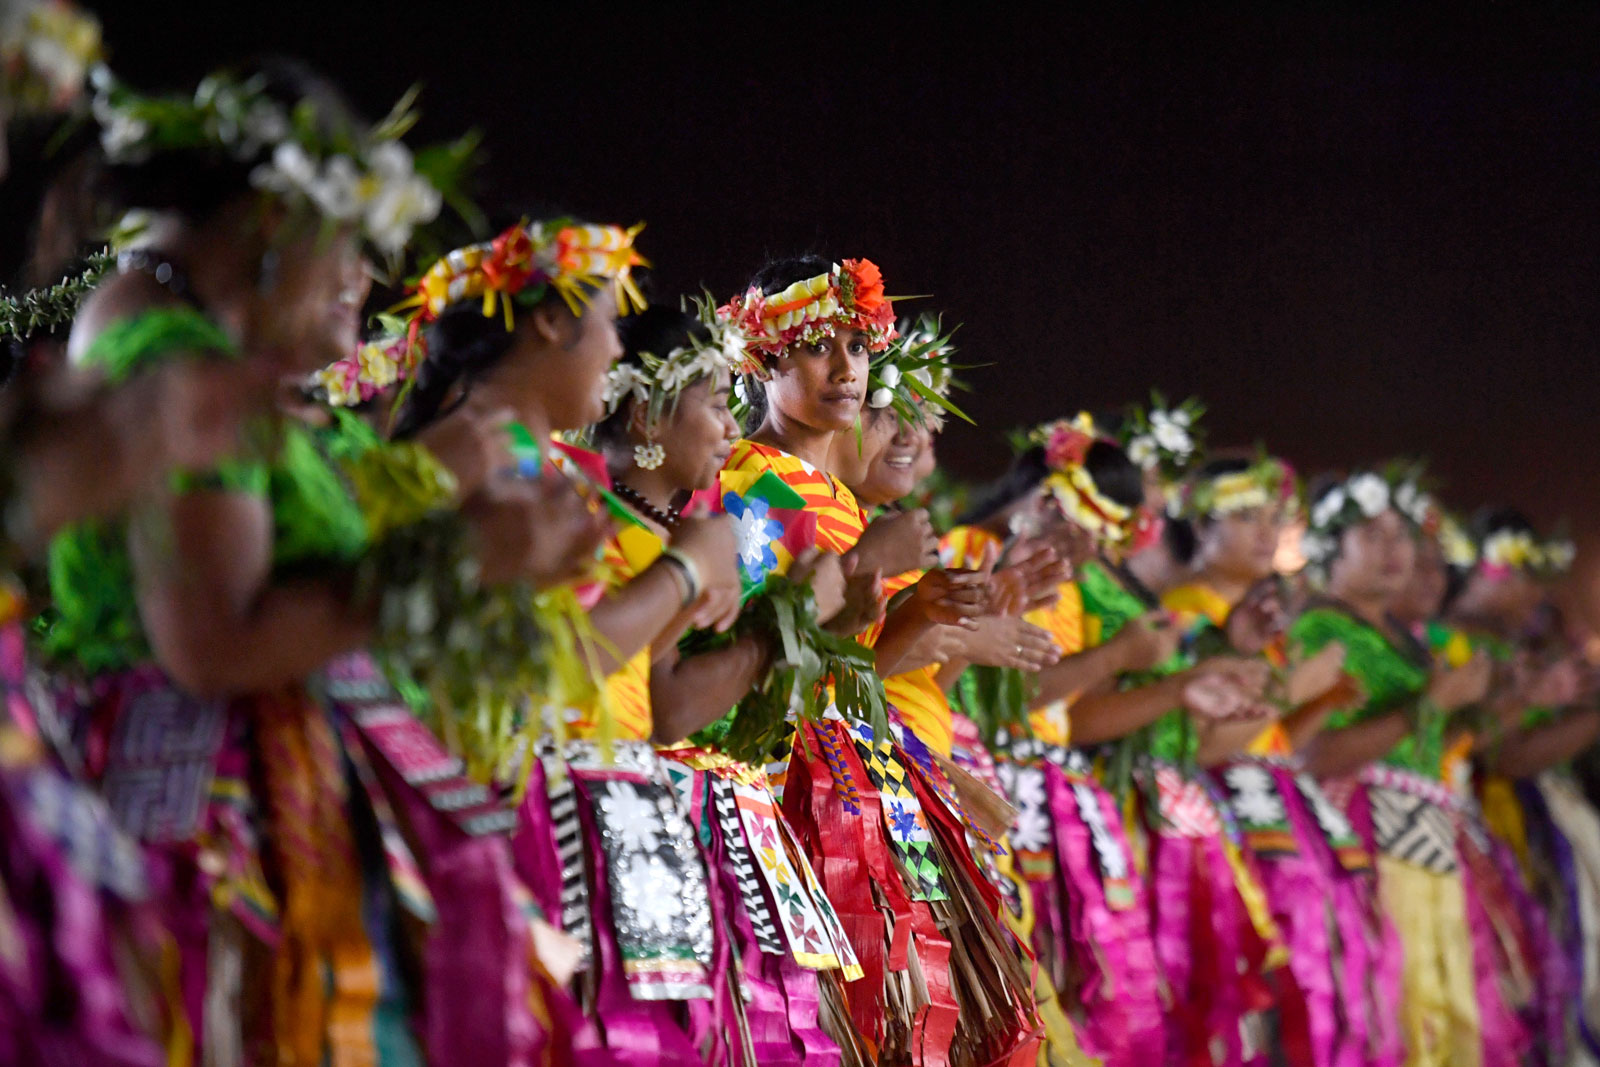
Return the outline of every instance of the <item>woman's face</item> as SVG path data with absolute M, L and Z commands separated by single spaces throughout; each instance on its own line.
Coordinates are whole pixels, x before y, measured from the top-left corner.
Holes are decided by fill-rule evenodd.
M 330 238 L 317 235 L 299 237 L 278 248 L 270 248 L 264 259 L 272 265 L 265 267 L 252 319 L 259 347 L 274 354 L 277 374 L 302 375 L 352 355 L 360 343 L 361 311 L 371 287 L 371 277 L 353 228 L 344 228 Z
M 1378 599 L 1390 604 L 1397 599 L 1410 581 L 1416 555 L 1414 539 L 1400 514 L 1391 508 L 1374 518 L 1348 528 L 1341 537 L 1338 552 L 1329 569 L 1330 583 L 1341 596 Z
M 774 363 L 771 380 L 765 385 L 769 408 L 778 413 L 786 420 L 820 432 L 849 430 L 861 414 L 870 357 L 866 336 L 855 330 L 838 330 L 831 337 L 812 343 L 798 343 L 791 346 Z
M 1283 520 L 1281 509 L 1276 507 L 1258 507 L 1228 513 L 1197 526 L 1200 558 L 1204 567 L 1237 579 L 1252 582 L 1262 580 L 1274 573 L 1274 566 Z
M 878 443 L 874 452 L 863 451 L 866 461 L 860 478 L 856 481 L 844 478 L 863 505 L 872 506 L 890 503 L 910 494 L 920 479 L 917 472 L 919 459 L 925 452 L 931 454 L 931 434 L 925 425 L 908 425 L 901 422 L 890 408 L 872 410 L 872 436 Z M 835 451 L 842 445 L 847 452 L 854 449 L 853 435 L 845 434 L 835 438 Z M 869 444 L 864 433 L 863 446 Z
M 548 419 L 552 430 L 578 429 L 598 421 L 604 414 L 604 382 L 607 371 L 624 352 L 617 329 L 617 308 L 613 291 L 606 286 L 593 293 L 576 319 L 564 306 L 545 305 L 524 316 L 518 326 L 516 342 L 492 372 L 495 379 L 505 385 L 508 396 L 533 396 Z
M 739 435 L 739 428 L 729 409 L 731 383 L 729 373 L 723 370 L 686 388 L 680 393 L 675 408 L 669 407 L 655 428 L 653 438 L 664 450 L 663 472 L 674 487 L 686 490 L 701 490 L 713 485 Z M 636 442 L 644 443 L 646 436 L 641 432 L 634 432 Z
M 1422 621 L 1434 618 L 1441 610 L 1448 583 L 1447 568 L 1436 537 L 1424 534 L 1415 540 L 1414 560 L 1409 579 L 1399 595 L 1394 610 L 1397 615 L 1408 621 Z
M 1483 611 L 1497 619 L 1509 630 L 1523 626 L 1543 601 L 1546 592 L 1538 581 L 1524 570 L 1515 568 L 1492 573 L 1478 567 L 1469 580 L 1468 592 Z

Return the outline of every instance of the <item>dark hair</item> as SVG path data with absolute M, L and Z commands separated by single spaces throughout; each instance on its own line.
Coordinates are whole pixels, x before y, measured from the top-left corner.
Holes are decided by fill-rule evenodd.
M 1501 505 L 1482 508 L 1474 514 L 1470 523 L 1470 531 L 1475 541 L 1480 545 L 1489 538 L 1500 532 L 1525 533 L 1531 536 L 1537 536 L 1537 532 L 1531 521 L 1519 510 L 1513 507 Z
M 770 260 L 752 276 L 747 288 L 755 287 L 767 295 L 779 292 L 796 282 L 827 273 L 832 269 L 831 261 L 813 252 Z M 745 433 L 754 433 L 766 418 L 767 404 L 763 383 L 753 375 L 745 375 L 743 394 L 746 398 Z
M 676 306 L 652 303 L 642 312 L 623 320 L 619 330 L 625 351 L 617 365 L 642 366 L 641 352 L 663 357 L 673 350 L 696 342 L 709 343 L 710 331 L 695 315 Z M 593 439 L 598 444 L 617 443 L 625 438 L 631 402 L 624 399 L 617 410 L 594 426 Z
M 446 309 L 426 331 L 426 357 L 418 364 L 404 404 L 395 420 L 391 435 L 396 441 L 411 438 L 464 402 L 476 381 L 495 366 L 512 347 L 516 334 L 507 328 L 501 315 L 485 316 L 478 301 L 463 301 Z M 446 407 L 446 402 L 457 385 L 462 390 L 454 403 Z
M 1108 440 L 1101 439 L 1093 442 L 1086 453 L 1083 466 L 1098 490 L 1114 502 L 1130 509 L 1138 509 L 1144 502 L 1143 473 L 1120 446 Z
M 1198 538 L 1193 524 L 1189 519 L 1175 516 L 1168 516 L 1162 527 L 1162 542 L 1176 563 L 1185 566 L 1192 564 L 1198 551 Z
M 1009 506 L 1034 492 L 1050 473 L 1043 446 L 1034 446 L 1017 455 L 1004 475 L 983 491 L 975 503 L 956 519 L 956 525 L 974 525 L 984 523 Z
M 192 221 L 202 222 L 251 189 L 250 173 L 265 157 L 270 146 L 265 146 L 250 158 L 240 159 L 220 146 L 212 145 L 190 149 L 158 152 L 140 163 L 105 163 L 99 189 L 104 197 L 122 211 L 136 209 L 177 212 Z M 360 130 L 366 125 L 333 81 L 299 60 L 274 55 L 250 63 L 237 72 L 242 79 L 261 78 L 264 95 L 292 113 L 302 101 L 310 101 L 318 125 L 329 134 Z

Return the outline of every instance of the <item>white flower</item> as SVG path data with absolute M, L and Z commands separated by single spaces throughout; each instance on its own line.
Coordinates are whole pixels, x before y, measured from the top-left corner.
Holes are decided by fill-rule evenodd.
M 1390 495 L 1388 485 L 1381 476 L 1371 473 L 1363 473 L 1352 479 L 1348 484 L 1349 495 L 1357 504 L 1365 518 L 1375 518 L 1390 507 Z
M 254 102 L 244 116 L 241 124 L 246 137 L 257 145 L 278 144 L 285 141 L 290 132 L 288 121 L 281 108 L 269 100 L 262 99 Z
M 599 799 L 599 805 L 605 816 L 607 828 L 617 834 L 625 848 L 633 851 L 654 852 L 659 846 L 658 834 L 662 831 L 656 807 L 626 782 L 613 781 L 607 783 L 607 794 Z
M 767 527 L 768 520 L 755 514 L 748 509 L 733 519 L 734 529 L 739 546 L 740 557 L 749 568 L 756 569 L 762 564 L 767 546 L 770 542 Z
M 891 388 L 899 384 L 901 377 L 901 371 L 895 364 L 889 363 L 883 367 L 879 374 L 880 380 L 883 386 Z
M 367 156 L 368 167 L 373 176 L 381 180 L 404 180 L 414 176 L 414 167 L 412 155 L 405 145 L 398 141 L 388 140 L 379 143 L 372 147 Z
M 894 393 L 889 387 L 881 387 L 872 392 L 869 398 L 869 406 L 875 409 L 887 408 L 892 402 Z
M 630 857 L 629 866 L 619 877 L 618 891 L 644 925 L 663 935 L 671 935 L 675 922 L 684 914 L 683 881 L 660 858 L 636 853 Z
M 1189 411 L 1180 408 L 1169 413 L 1169 416 L 1175 424 L 1186 429 L 1192 425 L 1192 417 Z
M 269 161 L 255 168 L 251 175 L 252 184 L 261 189 L 282 194 L 308 189 L 316 181 L 316 163 L 299 143 L 292 141 L 285 141 L 276 146 Z
M 306 185 L 305 192 L 325 217 L 337 221 L 347 221 L 355 218 L 363 203 L 362 178 L 354 162 L 347 156 L 339 155 L 327 160 L 316 177 Z
M 1180 457 L 1188 454 L 1193 448 L 1188 431 L 1165 411 L 1156 411 L 1150 415 L 1150 432 L 1155 441 L 1163 450 Z
M 632 364 L 617 364 L 608 372 L 603 388 L 603 400 L 608 411 L 613 411 L 625 400 L 630 397 L 641 404 L 647 402 L 649 395 L 649 377 L 642 369 Z
M 1160 453 L 1154 438 L 1144 433 L 1131 439 L 1128 444 L 1127 453 L 1129 459 L 1143 470 L 1150 470 L 1159 464 Z
M 426 180 L 408 171 L 404 176 L 378 178 L 378 187 L 366 207 L 364 223 L 366 234 L 382 252 L 396 254 L 403 250 L 416 226 L 435 219 L 442 205 L 442 195 Z
M 1012 800 L 1020 807 L 1042 808 L 1046 802 L 1045 776 L 1038 767 L 1022 767 L 1017 774 Z
M 1554 571 L 1565 571 L 1570 569 L 1576 557 L 1576 547 L 1571 541 L 1555 541 L 1545 544 L 1543 552 L 1545 565 Z
M 142 155 L 143 140 L 149 133 L 149 124 L 143 120 L 124 113 L 112 113 L 109 122 L 103 125 L 101 133 L 101 143 L 106 156 L 114 162 L 137 162 Z
M 1228 768 L 1223 774 L 1233 794 L 1232 806 L 1242 821 L 1258 825 L 1286 822 L 1286 813 L 1281 799 L 1277 793 L 1272 775 L 1264 769 L 1252 764 L 1239 764 Z
M 1347 502 L 1344 487 L 1335 487 L 1326 493 L 1313 507 L 1310 518 L 1311 526 L 1319 528 L 1325 528 L 1335 521 Z
M 1300 543 L 1301 554 L 1308 562 L 1319 563 L 1326 562 L 1333 554 L 1335 547 L 1335 542 L 1331 538 L 1308 531 L 1302 535 Z

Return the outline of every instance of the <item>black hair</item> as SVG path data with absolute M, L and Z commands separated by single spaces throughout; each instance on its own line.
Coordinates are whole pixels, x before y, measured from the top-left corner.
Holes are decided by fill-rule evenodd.
M 1470 523 L 1470 531 L 1475 541 L 1480 545 L 1489 538 L 1500 532 L 1523 533 L 1536 537 L 1537 532 L 1532 522 L 1519 510 L 1513 507 L 1503 505 L 1483 508 L 1474 514 Z
M 204 222 L 225 206 L 252 189 L 250 175 L 272 146 L 264 146 L 249 158 L 240 159 L 220 145 L 210 145 L 189 149 L 158 152 L 140 163 L 104 163 L 99 192 L 122 211 L 133 209 L 177 212 L 190 221 Z M 264 95 L 292 113 L 302 101 L 309 101 L 318 124 L 327 134 L 358 131 L 366 126 L 340 89 L 328 78 L 300 60 L 271 55 L 248 64 L 237 72 L 242 79 L 260 78 Z
M 617 365 L 642 366 L 641 352 L 663 357 L 675 349 L 685 347 L 695 342 L 710 343 L 710 330 L 692 313 L 673 305 L 652 303 L 642 312 L 622 320 L 619 331 L 625 352 Z M 600 444 L 615 443 L 624 440 L 632 402 L 624 400 L 617 409 L 593 428 L 593 440 Z
M 1042 446 L 1034 446 L 1017 455 L 1004 475 L 985 490 L 971 506 L 955 520 L 957 525 L 976 525 L 986 522 L 1017 501 L 1033 493 L 1050 473 L 1045 450 Z
M 1144 503 L 1143 473 L 1120 446 L 1109 440 L 1099 439 L 1092 443 L 1086 453 L 1083 465 L 1098 491 L 1113 501 L 1129 509 L 1138 510 Z
M 777 293 L 797 282 L 831 272 L 832 261 L 814 253 L 802 254 L 770 260 L 754 274 L 746 288 L 756 288 L 766 295 Z M 763 383 L 753 375 L 745 375 L 743 394 L 746 403 L 745 424 L 745 433 L 754 433 L 766 418 L 767 404 Z
M 426 331 L 426 356 L 417 366 L 403 406 L 396 418 L 390 435 L 397 440 L 407 440 L 451 412 L 467 398 L 473 385 L 499 362 L 513 346 L 515 335 L 500 316 L 485 316 L 478 302 L 470 300 L 458 303 L 446 309 Z M 455 401 L 446 407 L 446 402 L 458 385 L 461 390 Z
M 1162 541 L 1174 561 L 1183 566 L 1188 566 L 1192 564 L 1198 552 L 1198 537 L 1193 524 L 1189 519 L 1177 516 L 1168 516 L 1162 526 Z

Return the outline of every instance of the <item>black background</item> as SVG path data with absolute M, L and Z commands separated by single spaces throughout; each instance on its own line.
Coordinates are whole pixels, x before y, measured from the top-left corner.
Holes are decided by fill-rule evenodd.
M 1593 551 L 1600 532 L 1600 433 L 1596 427 L 1600 197 L 1600 9 L 1590 5 L 1464 5 L 1399 13 L 1334 8 L 1196 10 L 1138 5 L 1095 13 L 1018 11 L 981 3 L 951 9 L 749 5 L 739 8 L 510 4 L 228 3 L 102 4 L 114 67 L 146 87 L 191 82 L 208 67 L 268 50 L 300 54 L 331 74 L 374 116 L 414 81 L 424 82 L 422 141 L 478 126 L 486 135 L 485 203 L 565 207 L 600 221 L 649 221 L 641 246 L 657 264 L 657 292 L 734 291 L 767 256 L 803 250 L 876 259 L 893 294 L 926 294 L 956 322 L 964 358 L 983 363 L 966 404 L 981 426 L 948 430 L 942 458 L 957 474 L 981 478 L 1005 459 L 1004 430 L 1088 406 L 1117 406 L 1159 387 L 1170 396 L 1202 395 L 1212 444 L 1268 443 L 1308 472 L 1415 452 L 1429 455 L 1456 505 L 1516 501 L 1545 523 L 1567 516 Z

